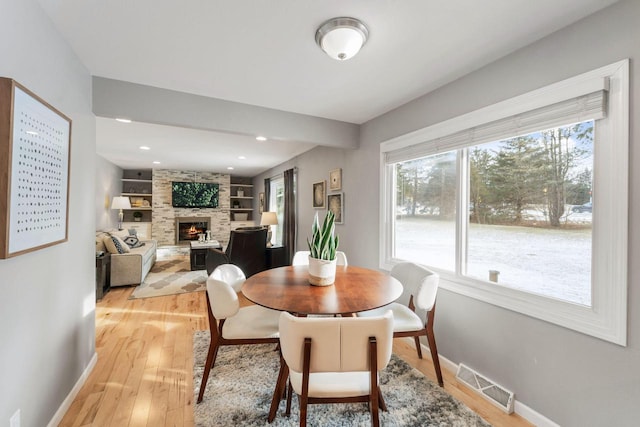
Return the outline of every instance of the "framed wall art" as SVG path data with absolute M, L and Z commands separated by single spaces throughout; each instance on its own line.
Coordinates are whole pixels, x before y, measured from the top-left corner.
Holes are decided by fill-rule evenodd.
M 313 201 L 313 208 L 320 209 L 325 209 L 326 181 L 322 181 L 313 184 L 313 195 L 312 193 Z
M 259 213 L 262 214 L 264 210 L 264 202 L 265 197 L 264 192 L 260 192 L 259 195 Z
M 8 258 L 64 242 L 68 240 L 68 214 L 71 126 L 71 120 L 38 96 L 12 79 L 0 77 L 0 170 L 6 170 L 7 174 L 0 174 L 0 259 Z
M 334 213 L 335 219 L 336 224 L 344 224 L 344 193 L 340 192 L 342 193 L 330 194 L 327 197 L 328 210 Z
M 337 169 L 331 170 L 329 174 L 329 188 L 332 192 L 333 191 L 341 190 L 342 186 L 342 172 L 341 167 Z

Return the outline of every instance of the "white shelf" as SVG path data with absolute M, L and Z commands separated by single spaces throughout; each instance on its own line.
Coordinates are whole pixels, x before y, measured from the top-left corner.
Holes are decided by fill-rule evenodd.
M 253 209 L 251 208 L 230 208 L 231 211 L 253 211 Z
M 152 180 L 150 179 L 132 179 L 122 178 L 121 181 L 126 182 L 137 182 L 152 183 Z
M 246 187 L 251 188 L 254 186 L 251 184 L 245 184 L 231 183 L 230 186 L 233 187 Z
M 230 196 L 231 199 L 253 199 L 253 197 L 251 196 Z
M 139 197 L 152 197 L 152 194 L 148 193 L 123 193 L 120 195 L 124 196 Z

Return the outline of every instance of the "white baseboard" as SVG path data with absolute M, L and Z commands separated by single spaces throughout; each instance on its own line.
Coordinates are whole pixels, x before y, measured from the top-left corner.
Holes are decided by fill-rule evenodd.
M 97 363 L 97 353 L 94 354 L 89 363 L 76 383 L 54 415 L 46 427 L 54 427 L 58 426 L 85 382 Z
M 559 425 L 516 399 L 514 405 L 514 412 L 537 427 L 560 427 Z M 455 375 L 458 369 L 458 365 L 439 354 L 439 359 L 441 368 L 446 369 Z M 421 344 L 423 354 L 430 355 L 430 351 L 427 345 Z M 414 345 L 415 341 L 412 337 L 403 338 L 410 344 Z
M 515 403 L 514 412 L 516 413 L 537 427 L 560 427 L 560 425 L 547 418 L 543 415 L 539 413 L 522 403 L 516 400 Z

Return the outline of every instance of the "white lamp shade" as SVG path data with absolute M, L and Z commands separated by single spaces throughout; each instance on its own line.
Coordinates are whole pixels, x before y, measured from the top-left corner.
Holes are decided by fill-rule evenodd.
M 278 221 L 276 212 L 263 212 L 261 218 L 260 226 L 261 225 L 277 225 Z
M 130 201 L 128 197 L 122 196 L 114 196 L 112 200 L 111 209 L 130 209 L 131 207 Z
M 332 58 L 338 60 L 348 60 L 357 54 L 367 40 L 368 36 L 368 30 L 364 24 L 355 18 L 342 17 L 332 19 L 326 22 L 320 27 L 316 33 L 316 43 Z

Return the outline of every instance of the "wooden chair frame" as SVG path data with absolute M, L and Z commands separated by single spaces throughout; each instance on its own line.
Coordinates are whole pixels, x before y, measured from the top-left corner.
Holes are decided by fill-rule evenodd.
M 423 358 L 422 353 L 420 339 L 421 336 L 426 336 L 428 341 L 431 355 L 439 386 L 443 387 L 444 386 L 438 354 L 433 327 L 434 323 L 436 303 L 434 303 L 431 309 L 427 313 L 425 325 L 423 329 L 412 331 L 394 332 L 394 338 L 407 337 L 414 337 L 416 347 L 418 356 L 421 360 Z M 408 307 L 415 313 L 415 306 L 413 302 L 413 295 L 411 295 Z
M 224 339 L 222 333 L 223 327 L 226 319 L 217 320 L 213 314 L 209 296 L 207 291 L 206 296 L 209 325 L 211 340 L 199 392 L 197 403 L 200 403 L 203 399 L 204 393 L 210 372 L 213 368 L 216 360 L 218 351 L 221 346 L 232 345 L 263 344 L 268 343 L 279 344 L 279 338 L 258 338 L 236 339 Z
M 299 397 L 300 413 L 300 427 L 306 427 L 307 407 L 310 404 L 343 403 L 369 403 L 369 407 L 372 417 L 372 426 L 379 427 L 379 408 L 386 412 L 387 408 L 378 383 L 377 360 L 377 342 L 375 337 L 369 337 L 369 362 L 370 384 L 370 394 L 361 396 L 346 397 L 338 398 L 319 398 L 309 397 L 308 394 L 310 371 L 311 349 L 311 338 L 305 338 L 303 353 L 303 370 L 302 393 Z M 281 364 L 274 395 L 282 397 L 285 392 L 289 371 L 285 361 L 281 354 L 280 359 Z M 290 416 L 292 392 L 293 389 L 289 380 L 287 396 L 286 410 L 285 415 Z M 270 423 L 275 419 L 277 408 L 272 405 L 268 420 Z

